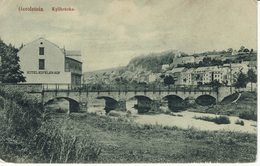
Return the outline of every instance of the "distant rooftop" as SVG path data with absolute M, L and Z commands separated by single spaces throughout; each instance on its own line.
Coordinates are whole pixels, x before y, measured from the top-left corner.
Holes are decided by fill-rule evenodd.
M 77 50 L 68 50 L 62 49 L 63 52 L 65 52 L 65 56 L 70 58 L 81 62 L 81 52 Z
M 174 68 L 170 71 L 171 73 L 182 72 L 185 70 L 185 67 L 180 67 L 178 68 Z
M 66 56 L 81 56 L 81 52 L 78 50 L 66 50 Z

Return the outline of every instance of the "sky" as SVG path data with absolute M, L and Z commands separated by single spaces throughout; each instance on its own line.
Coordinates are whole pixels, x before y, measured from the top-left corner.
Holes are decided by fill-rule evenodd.
M 127 65 L 130 60 L 137 56 L 171 50 L 178 50 L 189 53 L 217 50 L 223 50 L 229 48 L 233 48 L 238 49 L 242 44 L 246 47 L 256 49 L 257 47 L 257 4 L 256 0 L 151 0 L 0 0 L 0 36 L 3 41 L 7 43 L 11 43 L 18 47 L 23 43 L 26 44 L 40 37 L 43 37 L 61 47 L 72 50 L 80 50 L 82 54 L 83 68 L 84 72 Z M 42 7 L 45 12 L 19 12 L 17 7 Z M 72 12 L 55 12 L 51 11 L 51 7 L 74 7 L 76 10 Z

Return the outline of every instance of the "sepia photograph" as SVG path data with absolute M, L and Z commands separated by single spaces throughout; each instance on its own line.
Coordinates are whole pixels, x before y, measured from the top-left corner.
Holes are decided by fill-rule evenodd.
M 24 164 L 88 164 L 167 163 L 174 164 L 183 163 L 256 164 L 257 159 L 257 124 L 257 24 L 257 0 L 89 0 L 0 0 L 0 165 L 11 163 Z

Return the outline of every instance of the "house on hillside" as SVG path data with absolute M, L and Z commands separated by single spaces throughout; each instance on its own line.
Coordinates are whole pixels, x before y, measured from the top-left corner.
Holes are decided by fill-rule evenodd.
M 231 81 L 230 69 L 226 67 L 221 67 L 223 66 L 215 68 L 215 70 L 213 70 L 213 80 L 215 80 L 225 85 L 231 85 L 232 82 Z
M 195 82 L 194 77 L 194 73 L 195 69 L 193 68 L 189 68 L 191 69 L 188 69 L 184 72 L 182 74 L 182 78 L 181 82 L 182 80 L 182 85 L 190 86 L 192 85 L 196 85 Z
M 166 74 L 170 75 L 174 77 L 175 83 L 173 84 L 178 85 L 183 85 L 183 74 L 187 69 L 185 67 L 182 67 L 178 68 L 173 68 L 173 69 L 166 72 Z
M 234 76 L 234 74 L 242 72 L 242 73 L 246 74 L 248 72 L 249 68 L 248 64 L 244 63 L 232 63 L 230 64 L 224 64 L 223 67 L 227 67 L 231 68 L 231 72 Z
M 170 66 L 169 64 L 163 64 L 161 70 L 164 72 L 168 70 L 169 70 Z
M 22 72 L 23 71 L 26 78 L 26 83 L 44 83 L 51 84 L 49 83 L 58 84 L 64 84 L 81 85 L 82 69 L 82 62 L 80 61 L 81 55 L 80 51 L 72 51 L 64 49 L 59 47 L 55 44 L 43 38 L 39 38 L 25 45 L 18 53 L 20 60 L 20 64 Z
M 195 76 L 194 78 L 195 80 L 196 85 L 207 84 L 212 82 L 213 80 L 213 71 L 216 70 L 216 66 L 211 66 L 207 67 L 198 67 L 198 68 L 194 70 Z
M 153 82 L 157 82 L 155 81 L 160 80 L 160 75 L 162 74 L 158 73 L 152 73 L 148 75 L 148 81 L 149 83 Z

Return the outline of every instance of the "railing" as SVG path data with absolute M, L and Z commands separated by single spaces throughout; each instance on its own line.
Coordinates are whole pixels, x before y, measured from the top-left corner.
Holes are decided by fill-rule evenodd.
M 193 86 L 175 85 L 171 85 L 167 86 L 158 84 L 158 85 L 152 84 L 154 85 L 141 85 L 143 84 L 138 85 L 120 84 L 111 85 L 105 84 L 107 85 L 95 84 L 83 84 L 79 85 L 67 84 L 0 84 L 0 86 L 7 86 L 11 88 L 14 88 L 22 90 L 26 92 L 32 92 L 53 91 L 70 91 L 79 92 L 77 91 L 84 92 L 168 92 L 178 91 L 191 92 L 209 92 L 216 91 L 216 89 L 212 87 L 208 86 Z

